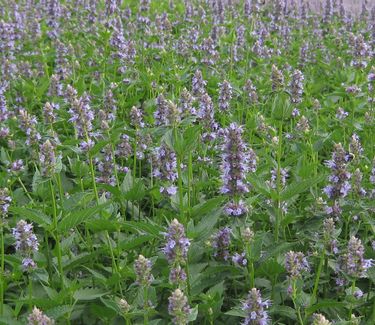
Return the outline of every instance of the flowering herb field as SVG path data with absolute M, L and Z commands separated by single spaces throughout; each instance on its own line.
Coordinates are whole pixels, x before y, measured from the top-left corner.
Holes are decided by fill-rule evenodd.
M 311 11 L 307 1 L 276 0 L 262 6 L 257 0 L 135 0 L 39 0 L 2 1 L 0 23 L 0 211 L 1 223 L 0 324 L 141 324 L 148 325 L 185 324 L 314 324 L 375 324 L 375 92 L 375 10 L 365 0 L 358 18 L 350 15 L 339 1 L 325 0 L 320 13 Z

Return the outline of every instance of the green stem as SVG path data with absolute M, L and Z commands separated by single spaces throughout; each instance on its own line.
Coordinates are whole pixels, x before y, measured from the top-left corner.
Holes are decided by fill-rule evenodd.
M 32 198 L 29 193 L 24 184 L 20 178 L 21 177 L 17 177 L 17 179 L 24 191 L 26 195 L 32 203 L 34 202 Z
M 249 242 L 246 246 L 246 250 L 248 262 L 249 284 L 250 286 L 249 290 L 255 287 L 254 269 L 254 266 L 251 255 L 250 245 Z
M 185 268 L 186 272 L 186 278 L 187 292 L 189 303 L 190 301 L 190 296 L 191 290 L 190 279 L 189 262 L 189 258 L 187 257 Z
M 348 319 L 350 322 L 352 313 L 353 305 L 350 301 L 350 306 L 349 310 Z M 356 280 L 354 280 L 352 281 L 351 294 L 354 295 L 355 290 Z
M 178 184 L 179 192 L 179 198 L 180 214 L 181 222 L 185 224 L 186 227 L 186 222 L 184 214 L 184 210 L 183 193 L 182 175 L 181 166 L 181 161 L 179 157 L 177 160 Z
M 28 291 L 28 298 L 29 306 L 29 310 L 32 311 L 33 307 L 32 299 L 33 295 L 32 292 L 33 294 L 33 289 L 31 276 L 29 274 L 28 278 L 29 282 Z
M 277 162 L 277 196 L 276 217 L 276 222 L 275 237 L 277 243 L 279 239 L 279 230 L 282 219 L 282 209 L 281 204 L 282 204 L 280 196 L 281 194 L 281 167 L 282 145 L 282 122 L 280 122 L 279 129 L 278 141 Z M 285 233 L 284 236 L 285 238 Z
M 296 285 L 296 280 L 293 280 L 292 288 L 293 290 L 292 298 L 295 309 L 297 313 L 299 323 L 302 325 L 304 325 L 304 322 L 301 315 L 300 307 L 298 305 L 297 307 L 296 298 L 297 294 Z
M 93 162 L 91 154 L 89 154 L 89 161 L 90 171 L 94 193 L 97 204 L 99 204 L 99 197 L 97 188 L 96 184 L 95 175 L 94 169 Z
M 185 226 L 186 227 L 187 226 L 186 223 L 184 212 L 183 192 L 182 174 L 181 165 L 181 159 L 180 155 L 177 155 L 177 163 L 178 183 L 179 198 L 180 216 L 180 220 Z M 175 140 L 177 143 L 177 129 L 178 128 L 174 127 L 174 132 Z
M 0 291 L 0 315 L 3 316 L 4 295 L 4 286 L 5 288 L 4 282 L 5 278 L 4 277 L 4 267 L 5 263 L 4 262 L 5 258 L 4 253 L 5 255 L 4 242 L 4 236 L 3 229 L 3 225 L 2 223 L 0 233 L 1 231 L 1 266 Z
M 318 268 L 315 280 L 314 285 L 312 296 L 312 303 L 315 303 L 316 299 L 319 282 L 322 268 L 324 264 L 325 256 L 325 250 L 323 247 L 323 250 L 318 267 Z
M 149 321 L 148 323 L 148 287 L 144 287 L 143 289 L 144 297 L 144 325 L 148 325 Z
M 53 213 L 53 217 L 54 231 L 53 235 L 55 239 L 56 243 L 57 257 L 59 274 L 60 276 L 61 288 L 64 288 L 63 273 L 62 261 L 62 257 L 60 243 L 60 237 L 58 233 L 57 208 L 55 197 L 55 194 L 53 184 L 51 179 L 49 182 L 51 197 L 52 197 Z

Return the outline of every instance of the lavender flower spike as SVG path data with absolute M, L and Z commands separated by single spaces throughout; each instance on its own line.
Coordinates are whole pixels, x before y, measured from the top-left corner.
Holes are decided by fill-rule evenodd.
M 351 175 L 347 169 L 347 165 L 350 159 L 349 155 L 346 152 L 340 143 L 335 145 L 334 151 L 331 160 L 326 161 L 326 166 L 331 169 L 331 174 L 329 177 L 330 184 L 324 188 L 324 192 L 326 193 L 329 198 L 334 199 L 347 196 L 351 188 L 349 181 L 351 179 Z
M 39 244 L 37 238 L 33 232 L 33 228 L 32 224 L 28 224 L 25 220 L 20 220 L 17 224 L 15 228 L 12 229 L 13 235 L 16 240 L 16 244 L 15 245 L 16 251 L 20 252 L 24 258 L 22 261 L 22 265 L 25 271 L 30 271 L 36 268 L 36 264 L 31 257 L 34 252 L 38 251 Z
M 292 103 L 297 104 L 301 102 L 302 101 L 303 87 L 304 76 L 300 70 L 295 70 L 292 75 L 292 77 L 291 81 L 289 85 L 290 88 L 291 98 Z
M 187 254 L 190 243 L 189 239 L 185 235 L 185 230 L 183 224 L 179 223 L 177 219 L 173 219 L 169 227 L 168 231 L 165 235 L 167 242 L 163 250 L 163 251 L 167 258 L 170 264 L 174 264 L 185 263 L 187 258 Z
M 228 110 L 230 105 L 230 101 L 232 98 L 232 87 L 229 82 L 225 80 L 224 82 L 219 84 L 220 88 L 219 99 L 219 109 L 222 111 L 226 111 Z
M 169 298 L 168 312 L 173 318 L 172 322 L 176 325 L 184 325 L 188 323 L 188 317 L 191 312 L 191 309 L 188 303 L 188 299 L 180 289 L 176 289 Z
M 150 260 L 146 258 L 142 255 L 140 255 L 134 263 L 134 268 L 136 275 L 137 278 L 136 283 L 144 287 L 148 287 L 151 283 L 153 281 L 153 277 L 151 273 L 152 264 Z
M 8 188 L 0 188 L 0 217 L 3 218 L 7 217 L 9 207 L 11 203 L 12 199 L 9 194 L 9 192 Z
M 221 229 L 216 233 L 216 234 L 212 236 L 212 244 L 211 244 L 215 251 L 214 253 L 214 257 L 221 259 L 226 260 L 229 258 L 229 248 L 231 240 L 230 236 L 232 231 L 229 227 L 225 227 Z
M 28 325 L 51 325 L 55 324 L 55 321 L 52 319 L 43 314 L 43 312 L 36 307 L 34 305 L 34 308 L 32 312 L 28 317 Z
M 342 256 L 339 261 L 340 263 L 340 269 L 345 273 L 350 276 L 357 278 L 362 278 L 366 277 L 366 273 L 368 269 L 374 265 L 374 261 L 370 259 L 364 259 L 364 247 L 360 239 L 352 236 L 349 241 L 348 246 L 347 253 Z
M 249 150 L 242 139 L 243 129 L 235 123 L 232 123 L 228 128 L 223 131 L 224 135 L 224 140 L 221 170 L 222 168 L 222 178 L 223 184 L 221 188 L 222 193 L 232 196 L 232 202 L 230 202 L 226 210 L 229 215 L 240 215 L 247 211 L 244 204 L 240 204 L 240 201 L 233 201 L 234 196 L 235 197 L 249 192 L 249 185 L 246 179 L 246 175 L 249 171 L 254 172 L 256 169 L 256 155 L 251 149 Z
M 242 308 L 246 313 L 247 315 L 242 325 L 267 325 L 272 323 L 268 315 L 267 311 L 265 311 L 271 304 L 269 300 L 263 300 L 261 296 L 260 290 L 254 288 L 249 291 L 246 301 L 243 302 Z
M 42 175 L 46 177 L 51 177 L 55 173 L 57 161 L 56 160 L 55 147 L 56 149 L 55 145 L 48 140 L 46 140 L 46 142 L 40 146 L 40 152 L 39 157 L 42 169 Z
M 302 252 L 298 252 L 290 251 L 286 253 L 285 266 L 285 267 L 289 276 L 293 279 L 301 277 L 303 271 L 308 271 L 309 269 L 309 265 L 306 258 Z
M 153 176 L 160 179 L 159 180 L 173 183 L 177 178 L 177 160 L 175 152 L 170 149 L 163 143 L 161 146 L 155 149 L 152 159 L 153 159 L 153 165 L 154 167 Z M 166 188 L 160 187 L 160 192 L 168 195 L 172 195 L 176 194 L 177 188 L 172 185 Z
M 332 323 L 326 319 L 324 315 L 320 314 L 314 314 L 313 317 L 313 321 L 312 325 L 331 325 Z

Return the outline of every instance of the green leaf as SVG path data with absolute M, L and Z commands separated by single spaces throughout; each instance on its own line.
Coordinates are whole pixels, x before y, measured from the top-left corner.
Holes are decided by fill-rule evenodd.
M 239 317 L 245 318 L 247 316 L 245 311 L 244 311 L 240 309 L 235 309 L 237 308 L 233 309 L 225 313 L 227 315 Z
M 46 225 L 51 225 L 52 221 L 50 217 L 46 215 L 42 212 L 38 210 L 20 207 L 16 207 L 14 206 L 9 208 L 9 211 L 24 218 L 34 222 L 41 226 Z
M 86 222 L 85 224 L 87 229 L 89 229 L 95 232 L 107 231 L 111 232 L 115 232 L 120 226 L 120 224 L 114 220 L 110 222 L 108 220 L 98 219 L 96 220 L 91 220 Z
M 141 200 L 145 195 L 146 193 L 144 185 L 141 179 L 136 179 L 134 180 L 132 176 L 130 170 L 126 175 L 121 186 L 121 190 L 123 199 L 133 201 Z
M 67 216 L 62 219 L 59 223 L 57 229 L 61 232 L 65 232 L 75 227 L 89 219 L 109 205 L 109 203 L 104 203 L 106 204 L 103 204 L 81 210 L 73 212 Z
M 205 238 L 209 235 L 217 223 L 222 211 L 221 207 L 220 206 L 214 210 L 208 215 L 203 217 L 202 219 L 194 229 L 194 234 L 188 234 L 188 236 L 193 238 L 197 238 L 197 240 Z
M 257 176 L 253 174 L 249 175 L 248 174 L 247 178 L 250 182 L 253 187 L 254 187 L 256 191 L 268 197 L 269 197 L 271 193 L 271 189 L 269 187 L 266 183 L 266 182 L 262 180 Z
M 0 316 L 0 324 L 3 325 L 22 325 L 23 323 L 16 320 L 16 319 L 4 316 Z
M 193 207 L 192 210 L 192 216 L 193 218 L 198 217 L 202 217 L 206 215 L 210 212 L 215 208 L 220 207 L 225 198 L 221 196 L 222 197 L 216 197 L 208 200 Z
M 147 222 L 124 221 L 123 223 L 122 221 L 123 228 L 126 230 L 131 230 L 139 232 L 144 232 L 149 234 L 153 236 L 154 237 L 160 238 L 162 232 L 165 232 L 165 228 L 162 227 L 158 225 L 151 223 L 151 221 Z
M 283 200 L 287 200 L 298 194 L 299 194 L 305 191 L 314 185 L 324 180 L 326 176 L 325 175 L 321 175 L 310 179 L 298 181 L 295 182 L 286 187 L 281 193 L 281 199 Z
M 88 253 L 86 252 L 73 257 L 71 257 L 66 261 L 63 264 L 63 266 L 64 270 L 69 271 L 67 270 L 72 269 L 77 266 L 80 266 L 90 261 L 97 256 L 100 252 L 101 251 L 97 250 L 92 253 Z
M 272 105 L 272 117 L 277 120 L 281 120 L 290 118 L 293 108 L 293 107 L 290 102 L 290 97 L 286 92 L 282 92 L 277 94 L 274 98 Z
M 93 300 L 101 297 L 108 293 L 108 292 L 103 291 L 102 289 L 92 288 L 82 288 L 84 289 L 80 289 L 73 294 L 73 298 L 78 301 L 84 301 Z
M 72 311 L 72 307 L 69 305 L 61 305 L 63 306 L 58 306 L 50 309 L 46 311 L 47 316 L 48 316 L 56 320 Z
M 105 306 L 111 309 L 117 313 L 120 314 L 121 311 L 120 310 L 118 303 L 116 303 L 116 301 L 111 300 L 103 298 L 102 296 L 100 299 Z
M 307 308 L 306 307 L 306 312 L 309 314 L 311 314 L 318 310 L 330 308 L 340 308 L 345 306 L 347 304 L 344 302 L 340 302 L 336 300 L 335 300 L 325 299 L 327 300 L 322 300 L 318 303 L 314 305 Z
M 296 311 L 291 307 L 287 306 L 277 305 L 278 306 L 273 306 L 270 310 L 270 314 L 277 316 L 283 316 L 289 318 L 293 320 L 297 320 L 297 318 Z
M 37 169 L 34 174 L 32 182 L 32 191 L 37 194 L 42 195 L 46 188 L 46 184 L 45 183 L 49 181 L 49 179 L 42 176 L 38 169 Z M 42 186 L 44 185 L 45 187 Z
M 119 249 L 127 251 L 135 248 L 139 246 L 140 246 L 146 242 L 150 242 L 154 237 L 155 236 L 147 235 L 141 235 L 134 238 L 129 240 L 129 239 L 119 243 Z
M 195 321 L 198 315 L 198 305 L 196 305 L 193 309 L 192 307 L 190 314 L 188 316 L 188 321 L 191 322 Z

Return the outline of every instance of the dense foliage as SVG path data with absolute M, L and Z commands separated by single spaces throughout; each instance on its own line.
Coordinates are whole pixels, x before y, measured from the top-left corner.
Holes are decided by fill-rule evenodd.
M 168 1 L 88 0 L 23 0 L 2 2 L 0 25 L 0 215 L 1 219 L 0 324 L 232 324 L 375 324 L 375 218 L 375 11 L 365 1 L 358 18 L 345 11 L 341 1 L 325 0 L 320 12 L 314 13 L 305 1 L 274 0 L 262 6 L 257 0 L 172 0 Z

